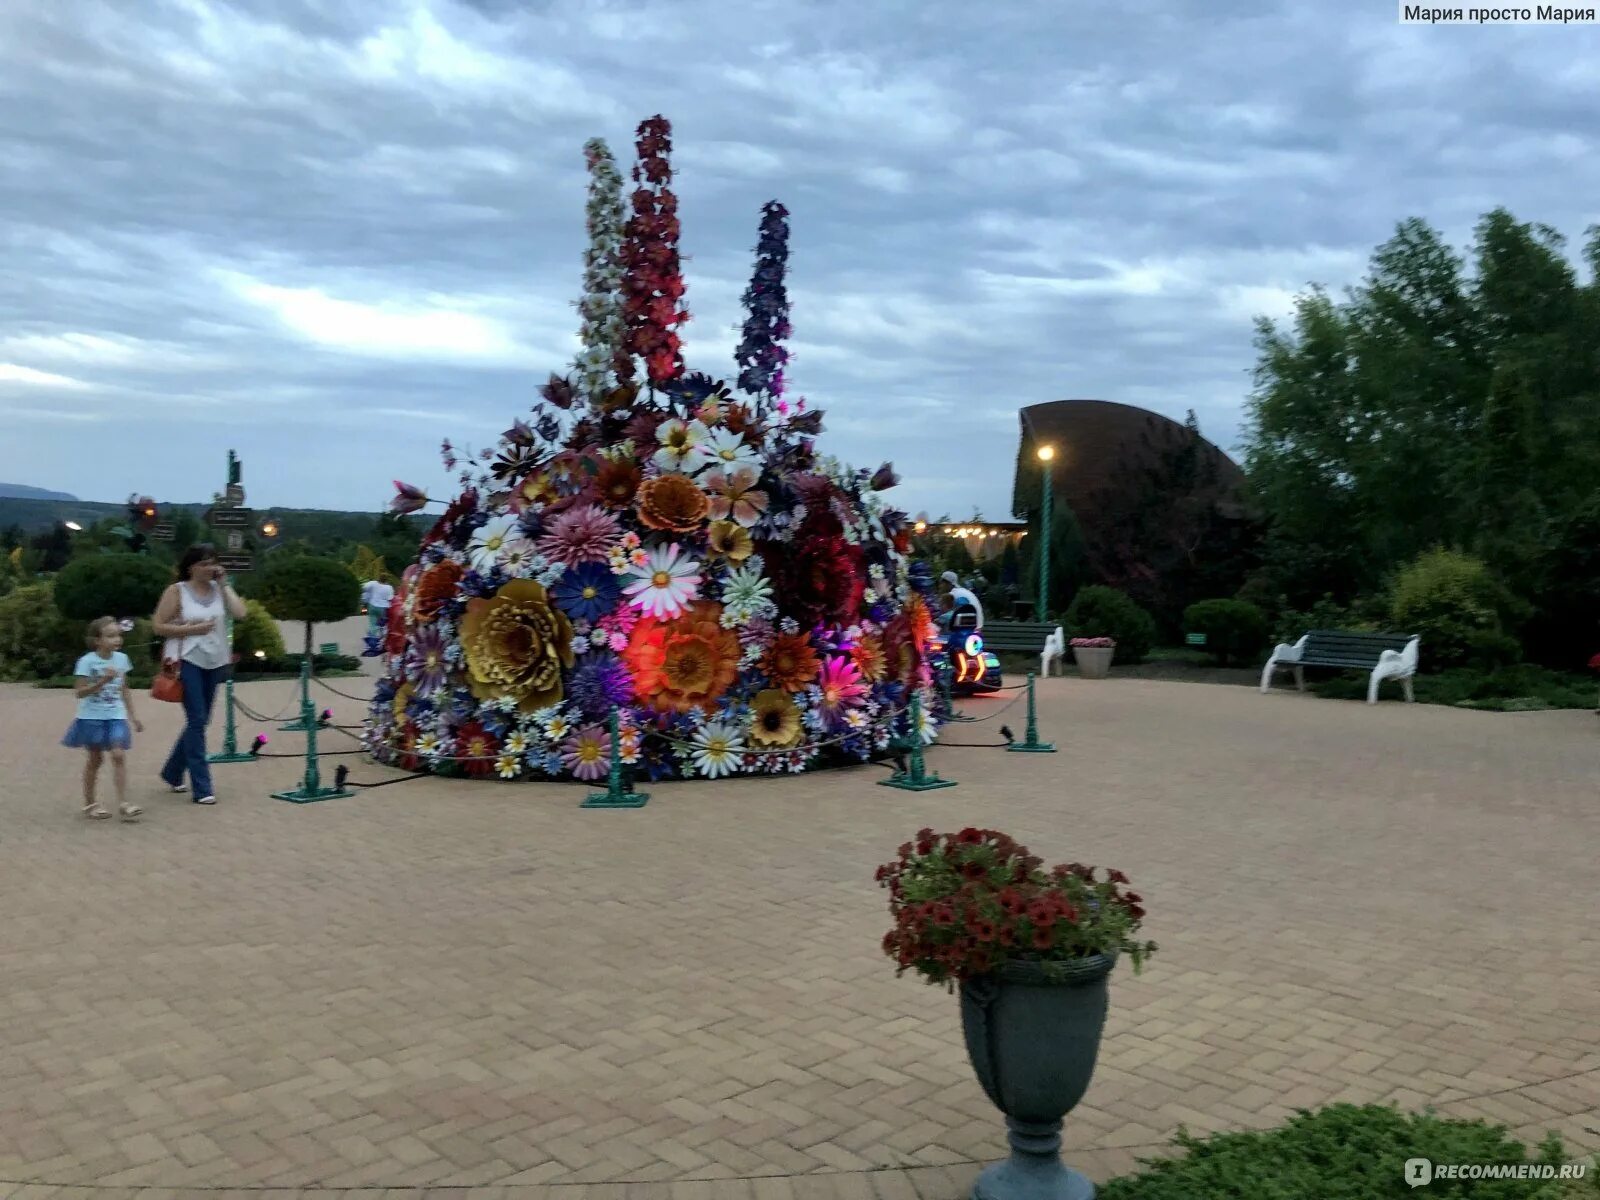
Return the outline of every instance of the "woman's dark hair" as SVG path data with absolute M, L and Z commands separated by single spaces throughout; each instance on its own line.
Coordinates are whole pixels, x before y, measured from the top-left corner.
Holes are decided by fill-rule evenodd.
M 177 578 L 179 582 L 188 582 L 193 567 L 200 563 L 217 557 L 215 547 L 209 543 L 197 543 L 190 546 L 180 559 L 177 569 Z

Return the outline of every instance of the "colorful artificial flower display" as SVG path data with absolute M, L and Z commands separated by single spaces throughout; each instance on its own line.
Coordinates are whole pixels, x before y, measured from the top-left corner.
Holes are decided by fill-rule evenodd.
M 890 466 L 857 471 L 817 452 L 821 411 L 784 398 L 788 213 L 775 202 L 765 205 L 739 360 L 741 395 L 720 380 L 682 367 L 677 329 L 686 318 L 667 122 L 656 116 L 640 126 L 630 217 L 623 221 L 620 175 L 603 141 L 584 147 L 591 174 L 579 355 L 570 375 L 551 377 L 529 417 L 515 421 L 496 448 L 476 454 L 443 445 L 447 470 L 461 466 L 461 489 L 423 539 L 418 560 L 405 571 L 385 634 L 371 643 L 385 668 L 369 713 L 365 737 L 375 756 L 406 769 L 492 779 L 604 779 L 613 755 L 650 778 L 722 778 L 792 772 L 875 757 L 903 738 L 933 739 L 939 716 L 930 575 L 905 558 L 910 521 L 880 494 L 896 481 Z M 429 502 L 420 489 L 397 483 L 396 512 L 416 512 Z M 912 724 L 912 697 L 920 697 L 922 721 Z

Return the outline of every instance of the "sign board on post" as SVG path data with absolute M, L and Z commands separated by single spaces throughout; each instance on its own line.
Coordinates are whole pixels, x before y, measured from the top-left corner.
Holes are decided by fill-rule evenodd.
M 242 531 L 237 529 L 230 529 L 227 533 L 227 546 L 229 551 L 238 552 L 243 550 L 244 536 Z
M 174 525 L 169 522 L 161 522 L 153 526 L 150 532 L 150 537 L 155 540 L 164 541 L 173 541 L 175 536 Z
M 1190 633 L 1186 635 L 1186 644 L 1192 646 L 1204 646 L 1208 637 L 1203 633 Z
M 214 508 L 210 514 L 210 524 L 215 528 L 229 528 L 244 529 L 253 524 L 254 518 L 253 510 L 245 508 Z
M 253 554 L 245 553 L 229 553 L 218 555 L 217 561 L 224 571 L 231 573 L 241 573 L 253 570 Z

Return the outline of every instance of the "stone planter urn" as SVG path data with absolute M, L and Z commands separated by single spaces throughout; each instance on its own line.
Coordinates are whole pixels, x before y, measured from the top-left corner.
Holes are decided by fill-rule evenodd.
M 1084 646 L 1071 646 L 1072 652 L 1081 677 L 1092 679 L 1102 679 L 1107 677 L 1115 651 L 1115 646 L 1094 647 Z
M 1114 953 L 1049 965 L 1029 962 L 1009 962 L 997 972 L 967 980 L 961 984 L 961 1011 L 968 1055 L 983 1090 L 1005 1115 L 1011 1156 L 983 1170 L 975 1183 L 970 1200 L 1093 1200 L 1096 1191 L 1086 1176 L 1065 1166 L 1060 1159 L 1062 1119 L 1084 1096 L 1094 1069 L 1108 1005 L 1108 977 L 1117 959 Z

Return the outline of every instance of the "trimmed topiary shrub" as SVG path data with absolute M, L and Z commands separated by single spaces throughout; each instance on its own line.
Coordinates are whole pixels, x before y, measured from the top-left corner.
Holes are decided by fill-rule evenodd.
M 1516 602 L 1480 559 L 1454 550 L 1437 549 L 1423 553 L 1395 577 L 1390 593 L 1390 615 L 1395 632 L 1421 635 L 1420 667 L 1431 672 L 1473 664 L 1475 657 L 1505 658 L 1503 618 Z
M 1133 664 L 1142 661 L 1148 654 L 1154 643 L 1156 632 L 1154 618 L 1122 592 L 1106 586 L 1092 585 L 1080 589 L 1067 611 L 1065 619 L 1066 632 L 1069 637 L 1111 637 L 1116 643 L 1115 664 Z
M 74 560 L 63 568 L 54 581 L 54 597 L 57 610 L 68 619 L 87 622 L 101 616 L 124 618 L 148 618 L 153 612 L 164 590 L 172 580 L 170 568 L 144 555 L 125 553 L 88 555 Z
M 1267 618 L 1259 607 L 1246 601 L 1220 598 L 1201 601 L 1190 605 L 1183 614 L 1184 632 L 1203 634 L 1206 638 L 1204 649 L 1224 666 L 1261 657 L 1266 647 L 1269 630 Z
M 233 645 L 241 660 L 255 659 L 259 650 L 269 659 L 283 658 L 285 652 L 285 646 L 276 621 L 260 601 L 254 599 L 246 601 L 248 613 L 246 618 L 235 623 Z
M 1412 1194 L 1405 1164 L 1412 1159 L 1428 1159 L 1433 1164 L 1540 1164 L 1557 1172 L 1568 1160 L 1559 1139 L 1551 1135 L 1532 1153 L 1503 1127 L 1476 1120 L 1445 1119 L 1429 1114 L 1403 1114 L 1393 1108 L 1336 1104 L 1314 1112 L 1302 1111 L 1281 1127 L 1264 1131 L 1225 1133 L 1202 1139 L 1181 1132 L 1175 1142 L 1180 1156 L 1165 1160 L 1146 1160 L 1143 1172 L 1109 1181 L 1097 1192 L 1102 1200 L 1391 1200 Z M 1416 1195 L 1470 1197 L 1480 1200 L 1544 1200 L 1597 1194 L 1590 1179 L 1482 1179 L 1436 1180 Z
M 310 655 L 314 624 L 340 621 L 359 611 L 361 585 L 346 565 L 335 560 L 310 556 L 281 558 L 262 573 L 258 590 L 259 599 L 271 616 L 279 620 L 303 622 L 305 626 L 305 653 Z

